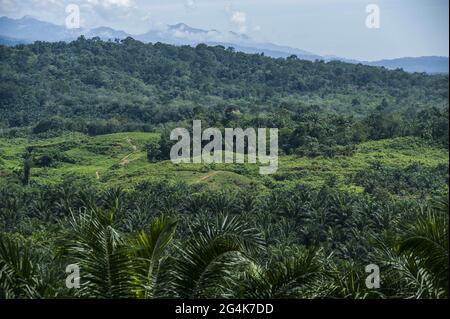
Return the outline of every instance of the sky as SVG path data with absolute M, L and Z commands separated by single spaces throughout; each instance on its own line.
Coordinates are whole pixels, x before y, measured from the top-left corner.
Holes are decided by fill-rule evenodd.
M 80 9 L 81 26 L 88 28 L 102 26 L 107 26 L 134 34 L 144 33 L 150 29 L 162 28 L 168 24 L 185 23 L 192 27 L 208 30 L 232 31 L 246 35 L 260 42 L 269 42 L 301 49 L 322 55 L 329 55 L 362 60 L 374 60 L 399 57 L 432 55 L 449 56 L 449 0 L 255 0 L 0 0 L 0 16 L 19 18 L 25 15 L 63 25 L 68 14 L 65 10 L 68 4 L 77 4 Z M 369 15 L 373 17 L 374 11 L 366 12 L 367 6 L 373 4 L 378 5 L 379 26 L 369 28 L 366 23 Z

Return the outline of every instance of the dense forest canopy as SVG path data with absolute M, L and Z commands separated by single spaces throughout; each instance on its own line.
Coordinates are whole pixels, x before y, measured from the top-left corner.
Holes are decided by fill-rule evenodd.
M 409 74 L 400 70 L 391 71 L 381 68 L 337 62 L 309 61 L 299 60 L 295 56 L 285 59 L 274 59 L 255 54 L 249 55 L 219 46 L 211 47 L 204 45 L 179 47 L 160 43 L 146 44 L 128 38 L 119 42 L 104 42 L 98 39 L 87 40 L 82 37 L 71 43 L 50 43 L 40 42 L 12 47 L 0 46 L 0 67 L 1 81 L 0 92 L 1 124 L 8 127 L 29 125 L 52 115 L 67 117 L 114 118 L 147 123 L 157 123 L 182 120 L 191 117 L 197 106 L 209 108 L 231 105 L 244 113 L 274 111 L 282 105 L 303 106 L 330 109 L 342 114 L 366 115 L 386 100 L 386 111 L 407 111 L 412 108 L 418 110 L 432 106 L 443 107 L 448 105 L 448 75 Z
M 409 74 L 401 70 L 391 71 L 381 68 L 337 62 L 303 61 L 294 57 L 275 59 L 256 54 L 252 55 L 236 52 L 232 48 L 210 47 L 204 45 L 179 47 L 160 43 L 145 44 L 130 38 L 114 42 L 105 42 L 96 38 L 88 40 L 82 37 L 72 43 L 40 43 L 10 47 L 0 46 L 0 128 L 29 127 L 37 134 L 55 130 L 78 131 L 94 135 L 125 131 L 160 131 L 160 125 L 180 124 L 187 125 L 193 119 L 200 119 L 214 127 L 277 127 L 281 129 L 280 141 L 283 152 L 303 155 L 334 154 L 330 147 L 349 145 L 369 140 L 412 135 L 431 139 L 444 146 L 448 145 L 448 75 Z M 18 135 L 15 129 L 6 131 L 9 137 Z

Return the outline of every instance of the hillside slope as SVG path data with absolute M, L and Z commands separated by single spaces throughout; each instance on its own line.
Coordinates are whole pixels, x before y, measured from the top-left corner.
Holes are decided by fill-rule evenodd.
M 448 76 L 413 74 L 339 62 L 313 62 L 294 59 L 274 59 L 257 55 L 238 53 L 223 48 L 200 45 L 195 48 L 186 46 L 182 47 L 160 44 L 144 44 L 129 38 L 119 43 L 80 39 L 71 43 L 38 43 L 13 47 L 0 46 L 0 126 L 11 127 L 29 125 L 50 116 L 59 115 L 66 118 L 114 118 L 135 122 L 155 124 L 192 118 L 196 106 L 212 108 L 230 105 L 247 114 L 262 113 L 276 109 L 282 104 L 308 105 L 345 114 L 365 115 L 379 105 L 384 98 L 389 102 L 392 110 L 399 111 L 413 107 L 416 111 L 433 106 L 442 107 L 448 104 Z
M 229 187 L 241 187 L 253 185 L 263 189 L 267 187 L 272 188 L 278 184 L 297 183 L 318 187 L 333 180 L 334 186 L 359 193 L 369 186 L 366 181 L 378 178 L 373 176 L 366 180 L 360 174 L 377 171 L 383 166 L 385 178 L 391 173 L 395 173 L 398 179 L 402 172 L 408 172 L 408 181 L 405 185 L 409 185 L 411 178 L 418 178 L 411 183 L 426 183 L 419 187 L 421 191 L 438 191 L 448 175 L 448 152 L 442 149 L 428 146 L 425 141 L 415 138 L 398 138 L 360 144 L 354 155 L 329 158 L 320 156 L 311 158 L 295 156 L 281 156 L 277 173 L 269 176 L 258 175 L 258 164 L 190 164 L 176 165 L 167 160 L 151 164 L 146 157 L 145 144 L 158 138 L 157 134 L 149 133 L 124 132 L 114 134 L 91 137 L 80 134 L 68 134 L 55 138 L 35 140 L 23 139 L 0 139 L 0 174 L 4 177 L 4 181 L 18 181 L 14 171 L 20 168 L 22 155 L 27 148 L 33 150 L 36 165 L 32 170 L 32 183 L 57 184 L 66 181 L 84 181 L 105 188 L 116 186 L 131 188 L 138 183 L 146 181 L 171 180 L 203 185 L 217 189 Z M 393 189 L 385 186 L 394 193 L 406 189 Z

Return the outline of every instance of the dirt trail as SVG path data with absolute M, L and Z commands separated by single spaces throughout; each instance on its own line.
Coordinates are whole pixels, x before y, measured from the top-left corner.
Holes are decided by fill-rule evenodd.
M 213 172 L 207 175 L 200 178 L 199 181 L 200 183 L 200 181 L 204 181 L 217 174 L 218 172 L 216 171 L 214 172 Z
M 129 157 L 134 154 L 137 150 L 137 148 L 133 143 L 132 145 L 132 140 L 129 138 L 126 139 L 126 140 L 128 144 L 132 147 L 133 151 L 124 157 L 120 160 L 120 165 L 126 165 L 130 163 Z
M 119 161 L 119 164 L 123 166 L 128 164 L 132 161 L 128 159 L 130 158 L 129 157 L 138 151 L 138 148 L 133 144 L 131 139 L 127 137 L 126 140 L 126 141 L 132 148 L 133 150 L 134 151 L 128 154 Z M 96 171 L 95 174 L 96 175 L 96 179 L 100 179 L 100 175 L 98 171 Z

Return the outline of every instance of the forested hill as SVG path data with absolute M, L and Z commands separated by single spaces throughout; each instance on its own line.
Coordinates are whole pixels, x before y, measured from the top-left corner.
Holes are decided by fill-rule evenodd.
M 410 74 L 399 70 L 391 71 L 381 68 L 337 62 L 313 62 L 298 60 L 295 56 L 285 59 L 275 59 L 258 55 L 251 55 L 235 52 L 232 48 L 200 46 L 195 47 L 158 44 L 145 44 L 128 38 L 119 42 L 105 42 L 95 38 L 91 40 L 80 38 L 72 43 L 47 43 L 41 42 L 13 47 L 0 46 L 0 128 L 28 126 L 55 115 L 80 121 L 96 119 L 113 119 L 121 123 L 146 123 L 152 125 L 160 123 L 181 121 L 192 118 L 201 109 L 212 118 L 229 107 L 240 114 L 261 114 L 268 113 L 283 107 L 292 109 L 306 107 L 360 117 L 366 116 L 376 109 L 388 112 L 414 113 L 421 109 L 448 107 L 448 75 Z

